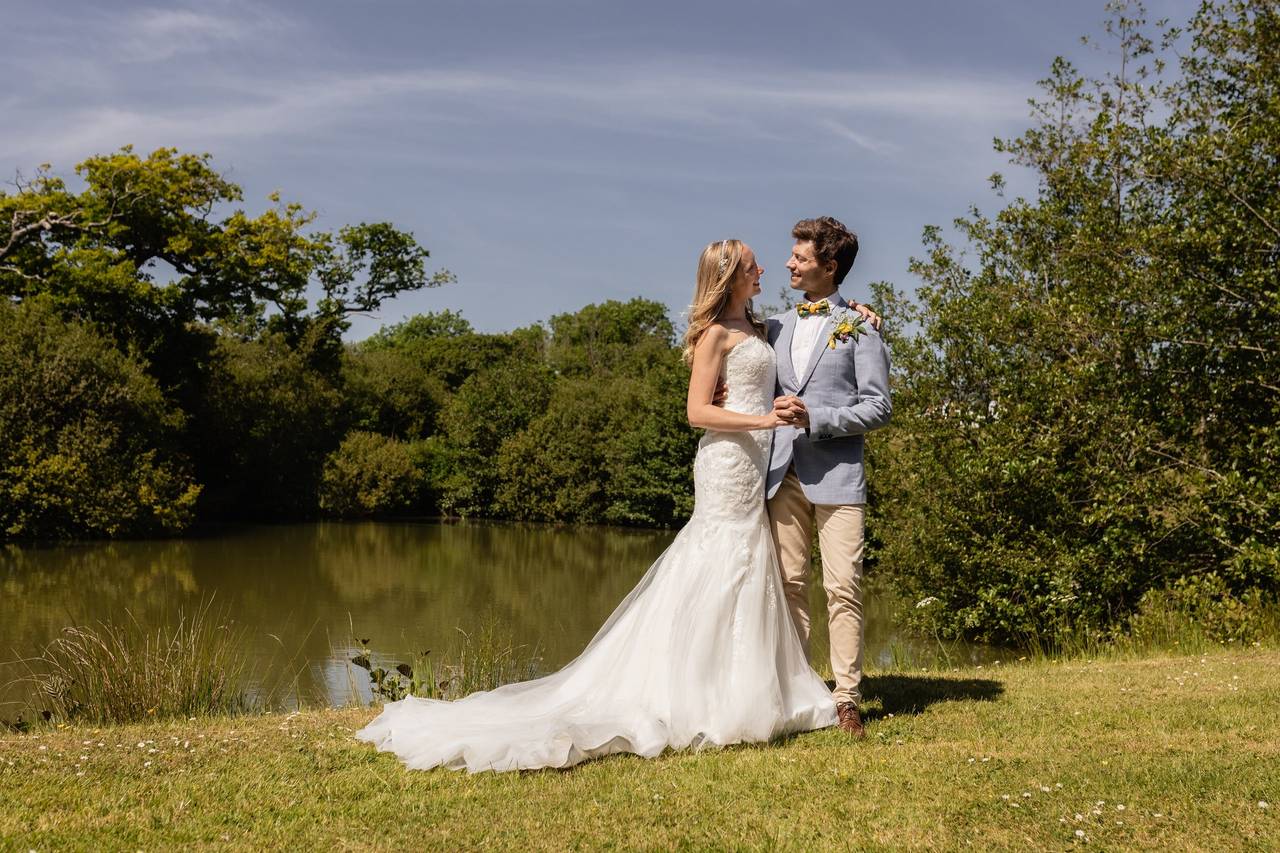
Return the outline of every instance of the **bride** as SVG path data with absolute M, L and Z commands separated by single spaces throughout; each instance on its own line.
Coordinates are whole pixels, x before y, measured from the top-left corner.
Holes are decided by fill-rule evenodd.
M 773 411 L 776 359 L 750 306 L 763 271 L 750 248 L 736 239 L 711 243 L 701 254 L 683 356 L 692 366 L 687 405 L 690 425 L 706 429 L 694 462 L 695 508 L 689 521 L 575 660 L 551 675 L 446 702 L 412 697 L 385 705 L 383 712 L 355 736 L 397 756 L 411 769 L 444 767 L 475 772 L 567 767 L 606 754 L 624 751 L 651 758 L 666 750 L 766 741 L 786 734 L 834 725 L 836 706 L 825 684 L 808 664 L 786 606 L 766 513 L 764 486 L 773 428 L 781 423 Z M 722 408 L 712 403 L 720 378 L 728 389 Z

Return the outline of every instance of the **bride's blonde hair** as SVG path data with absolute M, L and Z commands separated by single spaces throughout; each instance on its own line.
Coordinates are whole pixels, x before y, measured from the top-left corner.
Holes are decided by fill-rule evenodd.
M 744 245 L 739 239 L 729 239 L 711 243 L 703 250 L 698 264 L 694 297 L 689 312 L 688 325 L 684 336 L 683 357 L 687 364 L 692 364 L 694 348 L 708 327 L 721 317 L 730 300 L 732 283 L 737 277 L 742 261 Z M 765 337 L 765 324 L 754 315 L 752 303 L 748 301 L 745 311 L 745 317 L 759 336 Z

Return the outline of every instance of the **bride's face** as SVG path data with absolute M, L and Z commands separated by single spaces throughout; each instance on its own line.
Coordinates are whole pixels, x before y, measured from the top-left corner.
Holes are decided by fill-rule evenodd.
M 749 247 L 744 246 L 736 280 L 733 286 L 733 295 L 739 298 L 752 298 L 761 292 L 760 280 L 764 270 L 757 262 L 753 252 Z

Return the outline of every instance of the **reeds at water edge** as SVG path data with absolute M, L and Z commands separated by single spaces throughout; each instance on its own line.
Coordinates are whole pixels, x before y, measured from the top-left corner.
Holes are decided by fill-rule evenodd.
M 146 629 L 129 613 L 126 622 L 67 627 L 37 657 L 23 661 L 27 672 L 15 681 L 26 683 L 33 716 L 64 721 L 99 723 L 125 723 L 160 717 L 185 717 L 244 712 L 254 705 L 246 693 L 246 629 L 235 625 L 225 609 L 214 610 L 211 601 L 204 601 L 189 612 L 179 610 L 175 622 Z

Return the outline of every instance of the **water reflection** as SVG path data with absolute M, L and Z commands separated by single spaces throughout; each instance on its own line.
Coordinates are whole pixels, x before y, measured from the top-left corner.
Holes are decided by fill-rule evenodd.
M 241 528 L 204 538 L 151 542 L 99 543 L 51 547 L 8 547 L 0 552 L 0 658 L 16 659 L 32 655 L 67 625 L 134 619 L 145 626 L 164 622 L 210 598 L 246 629 L 252 642 L 249 668 L 272 681 L 287 672 L 297 697 L 310 702 L 342 703 L 366 694 L 361 676 L 347 668 L 353 629 L 379 652 L 403 657 L 422 649 L 445 649 L 456 642 L 458 629 L 472 630 L 488 619 L 498 620 L 518 643 L 539 648 L 545 667 L 560 667 L 576 654 L 674 536 L 674 532 L 589 528 L 562 529 L 504 524 L 329 523 Z M 893 600 L 882 594 L 871 594 L 868 601 L 868 663 L 882 667 L 937 658 L 937 644 L 908 639 L 893 625 Z M 822 589 L 814 584 L 814 653 L 821 661 L 826 645 Z M 953 653 L 968 661 L 990 658 L 993 650 L 967 646 Z M 0 687 L 0 702 L 20 700 L 21 686 Z M 0 682 L 6 682 L 21 668 L 8 664 Z M 277 686 L 277 698 L 289 699 Z

